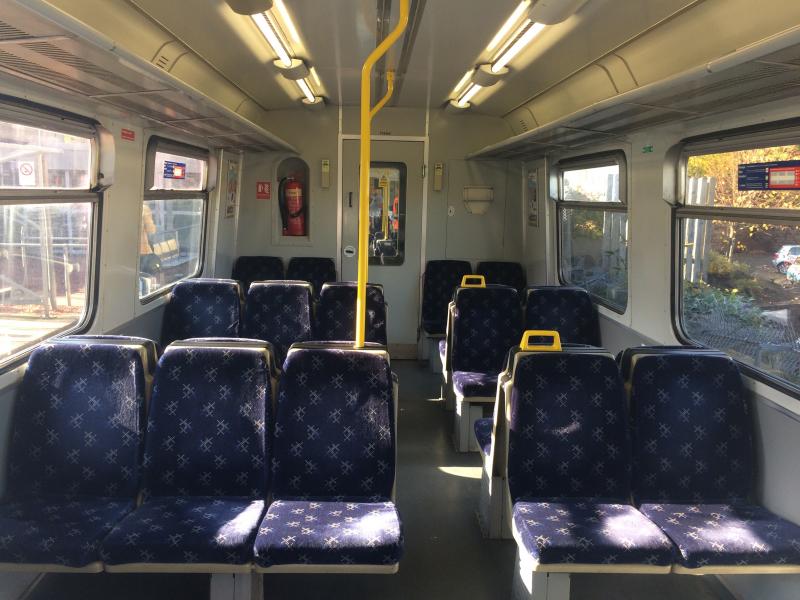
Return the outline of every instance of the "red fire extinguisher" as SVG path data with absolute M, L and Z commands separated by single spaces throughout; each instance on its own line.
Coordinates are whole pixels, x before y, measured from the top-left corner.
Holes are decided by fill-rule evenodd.
M 305 214 L 306 210 L 304 204 L 302 184 L 293 177 L 289 176 L 280 180 L 278 188 L 278 194 L 279 206 L 281 214 L 283 235 L 288 236 L 306 236 Z

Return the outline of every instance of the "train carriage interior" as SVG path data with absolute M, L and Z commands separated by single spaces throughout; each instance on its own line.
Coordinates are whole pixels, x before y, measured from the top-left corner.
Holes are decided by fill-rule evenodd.
M 0 600 L 271 599 L 787 600 L 800 598 L 800 38 L 800 2 L 785 0 L 1 0 L 0 5 Z

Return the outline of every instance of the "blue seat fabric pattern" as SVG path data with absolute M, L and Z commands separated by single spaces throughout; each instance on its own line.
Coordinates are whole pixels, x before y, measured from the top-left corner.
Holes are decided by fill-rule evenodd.
M 631 401 L 634 460 L 634 498 L 640 503 L 666 502 L 675 503 L 723 503 L 745 500 L 750 496 L 754 480 L 754 453 L 750 410 L 739 372 L 733 360 L 723 355 L 706 355 L 689 351 L 675 354 L 647 355 L 638 357 L 632 372 Z
M 99 561 L 99 544 L 114 525 L 132 509 L 138 485 L 145 389 L 143 361 L 138 349 L 114 344 L 94 344 L 87 340 L 45 343 L 31 353 L 12 417 L 7 489 L 0 507 L 0 562 L 48 564 L 77 568 Z
M 396 441 L 394 429 L 393 382 L 387 358 L 381 355 L 348 349 L 314 348 L 297 348 L 290 351 L 279 386 L 279 395 L 276 413 L 272 475 L 274 500 L 259 530 L 255 545 L 256 563 L 264 567 L 282 564 L 365 564 L 372 565 L 395 564 L 399 559 L 402 547 L 402 533 L 398 515 L 390 500 L 394 486 Z
M 242 565 L 252 560 L 252 546 L 257 528 L 263 514 L 264 501 L 243 497 L 238 498 L 209 496 L 205 497 L 159 497 L 151 498 L 117 526 L 103 545 L 103 561 L 110 565 L 144 563 L 219 564 Z
M 510 399 L 508 478 L 511 496 L 514 501 L 530 498 L 595 498 L 602 501 L 626 503 L 630 495 L 630 448 L 627 417 L 622 383 L 614 360 L 608 356 L 589 354 L 537 353 L 518 357 Z
M 459 288 L 455 295 L 455 309 L 452 327 L 451 367 L 454 372 L 459 371 L 497 374 L 502 371 L 506 355 L 509 349 L 520 341 L 522 327 L 520 306 L 517 291 L 507 286 L 488 286 L 484 288 Z
M 275 500 L 270 506 L 260 528 L 257 544 L 259 563 L 265 567 L 289 564 L 346 565 L 391 565 L 399 562 L 402 552 L 402 537 L 399 517 L 393 502 L 351 502 L 337 501 L 327 502 Z
M 103 547 L 105 563 L 115 565 L 128 562 L 177 563 L 188 562 L 238 564 L 248 563 L 267 488 L 268 473 L 266 437 L 270 392 L 266 356 L 259 349 L 180 347 L 166 352 L 160 360 L 156 373 L 145 440 L 144 469 L 144 503 L 111 532 Z M 166 544 L 171 535 L 182 543 Z M 217 535 L 226 532 L 231 535 L 222 540 Z
M 456 392 L 464 397 L 494 397 L 496 393 L 498 373 L 490 374 L 475 372 L 454 371 L 453 376 L 453 385 Z
M 320 296 L 316 316 L 315 335 L 317 339 L 328 341 L 355 341 L 355 319 L 357 288 L 355 282 L 338 282 L 323 286 Z M 367 284 L 366 318 L 365 341 L 385 345 L 387 342 L 386 307 L 382 289 L 379 285 Z
M 584 344 L 594 346 L 600 346 L 599 324 L 597 311 L 587 291 L 581 288 L 554 286 L 533 286 L 526 289 L 525 329 L 534 330 L 554 330 L 559 332 L 562 343 Z
M 171 292 L 164 312 L 162 332 L 162 345 L 166 346 L 176 340 L 198 337 L 238 337 L 241 318 L 241 308 L 242 298 L 238 282 L 232 280 L 199 278 L 185 280 L 177 283 Z
M 243 333 L 244 337 L 263 340 L 271 343 L 275 351 L 278 365 L 282 365 L 289 347 L 294 343 L 310 340 L 312 336 L 312 324 L 311 317 L 313 298 L 310 290 L 306 284 L 294 282 L 272 282 L 270 283 L 256 283 L 251 286 L 246 297 Z
M 515 288 L 518 292 L 522 292 L 526 286 L 527 280 L 525 272 L 521 264 L 516 262 L 496 261 L 485 261 L 477 263 L 476 274 L 484 276 L 486 284 L 491 284 L 506 285 Z
M 290 260 L 286 273 L 286 278 L 290 280 L 299 280 L 311 283 L 313 291 L 315 297 L 318 297 L 324 283 L 332 282 L 336 281 L 336 269 L 334 261 L 330 258 L 316 257 L 295 257 Z
M 101 497 L 84 497 L 69 499 L 50 497 L 36 497 L 0 504 L 0 563 L 40 564 L 79 568 L 100 560 L 100 544 L 115 524 L 122 520 L 134 507 L 133 499 Z
M 779 517 L 759 506 L 740 504 L 643 504 L 640 508 L 641 512 L 666 533 L 678 548 L 680 565 L 692 569 L 720 566 L 800 565 L 800 526 Z
M 423 280 L 423 287 L 421 311 L 421 321 L 423 330 L 429 334 L 438 335 L 445 334 L 448 305 L 455 289 L 460 283 L 464 275 L 468 275 L 472 272 L 470 263 L 466 261 L 450 260 L 432 260 L 427 262 Z
M 514 526 L 522 541 L 525 550 L 541 565 L 583 564 L 602 565 L 627 564 L 654 566 L 666 566 L 672 564 L 674 552 L 672 544 L 660 529 L 632 506 L 624 503 L 603 503 L 574 499 L 543 502 L 518 502 L 514 504 L 513 513 Z
M 489 456 L 491 452 L 492 442 L 491 438 L 494 425 L 494 418 L 483 418 L 475 421 L 474 428 L 475 436 L 482 453 L 486 456 Z
M 280 257 L 266 256 L 241 256 L 236 259 L 233 267 L 231 278 L 240 282 L 242 287 L 242 291 L 246 293 L 250 286 L 255 281 L 267 281 L 284 279 L 284 268 L 282 259 Z

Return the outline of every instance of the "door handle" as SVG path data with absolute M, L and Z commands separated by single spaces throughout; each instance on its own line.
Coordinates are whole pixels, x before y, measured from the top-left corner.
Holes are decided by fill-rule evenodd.
M 353 193 L 351 190 L 348 194 L 348 207 L 351 208 L 353 207 L 352 200 Z

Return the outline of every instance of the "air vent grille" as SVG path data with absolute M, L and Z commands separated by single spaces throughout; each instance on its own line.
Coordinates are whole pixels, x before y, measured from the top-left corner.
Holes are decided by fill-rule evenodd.
M 62 74 L 50 69 L 14 55 L 1 49 L 0 52 L 0 67 L 15 71 L 41 80 L 47 83 L 54 84 L 68 90 L 76 91 L 85 95 L 94 95 L 103 93 L 103 91 L 95 87 Z
M 155 62 L 156 66 L 166 71 L 170 64 L 170 60 L 167 56 L 163 55 L 159 55 Z
M 135 88 L 126 80 L 103 68 L 93 64 L 86 60 L 72 54 L 53 44 L 46 42 L 31 42 L 22 44 L 22 45 L 27 48 L 50 59 L 102 80 L 124 91 L 133 91 Z
M 30 37 L 29 34 L 3 21 L 0 21 L 0 40 L 12 40 L 25 38 Z

